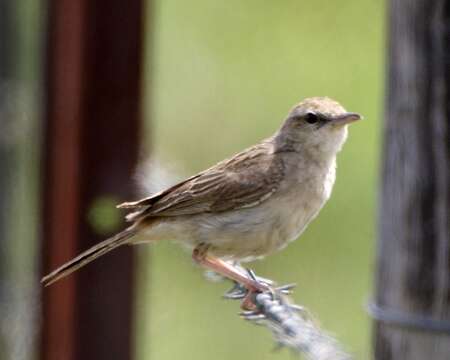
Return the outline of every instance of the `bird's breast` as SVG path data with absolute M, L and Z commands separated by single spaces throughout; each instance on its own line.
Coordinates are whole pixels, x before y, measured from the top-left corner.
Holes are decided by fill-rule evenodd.
M 279 201 L 274 204 L 279 207 L 278 211 L 281 215 L 281 223 L 280 238 L 288 242 L 297 238 L 304 230 L 308 224 L 312 221 L 329 198 L 335 181 L 335 162 L 331 162 L 328 166 L 308 166 L 307 169 L 301 167 L 296 169 L 297 173 L 292 174 L 289 179 L 284 185 L 280 195 Z
M 262 257 L 281 249 L 294 240 L 302 233 L 311 220 L 315 217 L 330 195 L 334 179 L 333 173 L 314 179 L 303 178 L 288 184 L 266 201 L 255 207 L 204 217 L 202 223 L 202 230 L 206 236 L 200 236 L 204 239 L 208 238 L 212 245 L 212 250 L 217 256 L 244 261 Z

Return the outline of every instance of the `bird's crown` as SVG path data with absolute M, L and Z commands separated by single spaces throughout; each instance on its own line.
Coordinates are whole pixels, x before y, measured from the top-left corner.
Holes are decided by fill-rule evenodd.
M 332 116 L 340 115 L 346 112 L 343 106 L 336 101 L 330 98 L 326 97 L 313 97 L 305 99 L 293 107 L 292 112 L 304 113 L 311 112 Z

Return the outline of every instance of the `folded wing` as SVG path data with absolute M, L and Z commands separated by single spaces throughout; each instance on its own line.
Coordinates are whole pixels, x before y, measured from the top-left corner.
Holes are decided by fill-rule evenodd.
M 275 157 L 270 150 L 270 144 L 263 143 L 240 153 L 230 159 L 224 161 L 159 193 L 139 201 L 121 204 L 119 208 L 129 208 L 135 211 L 127 216 L 127 220 L 134 221 L 147 217 L 152 217 L 190 215 L 207 212 L 220 212 L 256 206 L 267 199 L 276 192 L 283 177 L 283 164 L 280 157 Z

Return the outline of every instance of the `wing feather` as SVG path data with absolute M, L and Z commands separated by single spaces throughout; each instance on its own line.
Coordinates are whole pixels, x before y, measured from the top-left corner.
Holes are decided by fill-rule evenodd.
M 278 188 L 284 174 L 284 166 L 281 158 L 274 155 L 271 150 L 270 143 L 262 143 L 235 156 L 164 191 L 136 202 L 122 204 L 120 207 L 135 209 L 136 211 L 128 215 L 127 220 L 134 221 L 146 217 L 191 215 L 206 212 L 219 212 L 251 207 L 255 206 L 268 199 Z

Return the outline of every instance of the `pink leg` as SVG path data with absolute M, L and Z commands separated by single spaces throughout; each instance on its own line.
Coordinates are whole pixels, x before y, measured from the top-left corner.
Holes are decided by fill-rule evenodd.
M 201 245 L 196 248 L 193 251 L 192 257 L 197 263 L 224 276 L 241 284 L 248 289 L 248 294 L 242 303 L 242 307 L 248 309 L 254 307 L 251 301 L 251 295 L 256 292 L 262 292 L 270 290 L 269 286 L 250 278 L 242 273 L 230 264 L 220 259 L 207 254 L 208 247 L 206 247 Z

